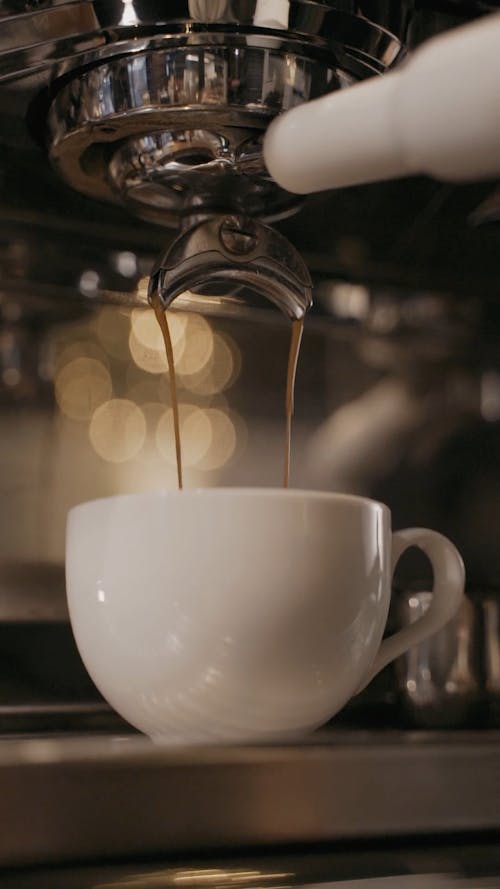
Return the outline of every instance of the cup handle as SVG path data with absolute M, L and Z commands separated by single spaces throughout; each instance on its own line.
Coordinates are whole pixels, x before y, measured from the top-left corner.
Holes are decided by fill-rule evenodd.
M 355 693 L 361 692 L 369 683 L 386 665 L 412 647 L 433 635 L 445 625 L 457 612 L 463 599 L 465 580 L 465 571 L 463 561 L 456 547 L 444 536 L 437 532 L 422 528 L 411 528 L 392 533 L 392 575 L 402 554 L 410 547 L 417 547 L 427 555 L 432 566 L 434 578 L 432 599 L 429 608 L 418 620 L 382 641 L 374 662 Z

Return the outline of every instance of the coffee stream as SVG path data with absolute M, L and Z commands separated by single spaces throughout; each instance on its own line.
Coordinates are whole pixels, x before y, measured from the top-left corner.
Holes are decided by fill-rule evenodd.
M 179 411 L 173 350 L 166 312 L 157 292 L 151 296 L 151 304 L 162 333 L 164 342 L 168 367 L 171 401 L 172 405 L 178 484 L 179 489 L 183 489 L 182 466 L 182 457 L 179 416 Z M 289 485 L 291 453 L 291 431 L 294 406 L 294 391 L 297 367 L 304 324 L 304 319 L 293 320 L 287 370 L 286 387 L 286 422 L 284 460 L 284 477 L 283 484 L 286 489 Z
M 289 485 L 291 456 L 291 438 L 292 420 L 294 409 L 294 394 L 296 374 L 299 354 L 304 324 L 304 319 L 300 319 L 292 321 L 292 329 L 287 370 L 286 389 L 286 420 L 285 441 L 284 464 L 284 479 L 283 484 L 286 489 Z
M 166 313 L 157 292 L 151 297 L 151 303 L 161 330 L 164 342 L 168 367 L 171 402 L 172 406 L 177 470 L 178 484 L 179 489 L 183 489 L 182 464 L 182 457 L 180 433 L 179 411 L 173 350 Z

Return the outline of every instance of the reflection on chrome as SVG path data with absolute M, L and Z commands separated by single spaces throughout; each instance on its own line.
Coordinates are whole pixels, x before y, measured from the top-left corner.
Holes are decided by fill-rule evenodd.
M 256 870 L 216 868 L 210 869 L 201 868 L 195 869 L 163 870 L 135 875 L 131 877 L 120 877 L 109 882 L 96 884 L 92 889 L 166 889 L 177 886 L 204 887 L 208 885 L 216 889 L 237 884 L 244 885 L 248 883 L 254 889 L 256 883 L 263 886 L 269 886 L 269 889 L 292 889 L 288 884 L 284 885 L 281 881 L 292 878 L 295 874 L 288 872 L 268 872 Z

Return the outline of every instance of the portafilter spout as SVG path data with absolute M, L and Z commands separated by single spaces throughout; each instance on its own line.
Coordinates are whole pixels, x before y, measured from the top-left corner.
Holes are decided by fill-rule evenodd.
M 288 240 L 272 228 L 256 220 L 239 215 L 216 215 L 195 222 L 187 227 L 159 259 L 150 278 L 148 297 L 150 302 L 157 295 L 166 309 L 177 299 L 176 308 L 190 308 L 206 313 L 216 312 L 220 314 L 244 315 L 270 301 L 282 311 L 290 321 L 302 319 L 312 303 L 312 284 L 309 272 L 302 258 Z

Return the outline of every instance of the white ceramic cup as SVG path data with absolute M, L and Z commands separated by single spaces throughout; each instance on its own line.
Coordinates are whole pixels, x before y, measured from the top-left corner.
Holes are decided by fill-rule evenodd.
M 391 533 L 390 509 L 380 503 L 353 496 L 280 489 L 206 489 L 118 496 L 86 503 L 69 511 L 66 548 L 67 590 L 72 627 L 83 661 L 100 692 L 125 719 L 155 740 L 173 743 L 252 741 L 289 737 L 316 728 L 328 720 L 387 663 L 441 628 L 456 613 L 463 595 L 465 568 L 453 544 L 438 533 L 420 528 Z M 392 571 L 403 551 L 415 545 L 427 554 L 434 571 L 433 600 L 428 612 L 415 623 L 382 642 L 390 602 Z

